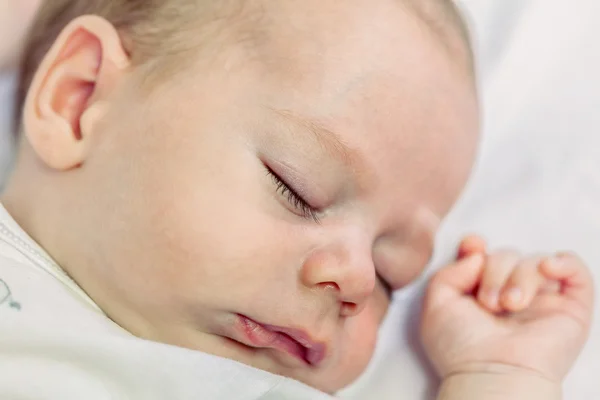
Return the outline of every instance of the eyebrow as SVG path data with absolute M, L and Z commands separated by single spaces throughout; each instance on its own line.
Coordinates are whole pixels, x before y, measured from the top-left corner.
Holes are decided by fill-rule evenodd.
M 289 110 L 277 109 L 271 109 L 275 114 L 294 126 L 303 130 L 309 133 L 330 156 L 340 161 L 354 173 L 357 174 L 358 171 L 366 172 L 364 159 L 356 150 L 349 147 L 337 133 L 327 128 L 322 124 L 318 122 L 293 113 Z

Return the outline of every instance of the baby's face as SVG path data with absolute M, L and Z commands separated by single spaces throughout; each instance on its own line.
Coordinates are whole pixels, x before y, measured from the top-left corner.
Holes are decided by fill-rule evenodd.
M 321 7 L 319 13 L 294 14 L 302 28 L 285 28 L 269 42 L 270 55 L 249 60 L 242 52 L 229 51 L 222 65 L 208 69 L 200 63 L 148 95 L 140 90 L 135 72 L 117 86 L 107 115 L 96 127 L 94 147 L 83 171 L 94 184 L 94 214 L 81 225 L 95 228 L 87 240 L 86 271 L 75 277 L 113 320 L 137 335 L 238 360 L 255 367 L 294 378 L 331 393 L 350 383 L 364 370 L 372 355 L 377 333 L 390 301 L 384 281 L 396 290 L 418 276 L 431 257 L 436 229 L 466 181 L 476 147 L 477 103 L 468 72 L 422 25 L 391 2 L 377 2 L 371 8 Z

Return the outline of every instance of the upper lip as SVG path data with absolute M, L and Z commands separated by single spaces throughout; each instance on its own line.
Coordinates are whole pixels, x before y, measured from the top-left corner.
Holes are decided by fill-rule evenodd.
M 327 345 L 323 342 L 313 339 L 305 330 L 297 328 L 285 327 L 260 323 L 250 318 L 243 315 L 239 315 L 241 318 L 244 325 L 244 329 L 250 331 L 254 331 L 263 329 L 267 332 L 287 336 L 304 348 L 304 353 L 303 358 L 305 362 L 312 366 L 318 366 L 325 358 L 327 350 Z M 269 344 L 265 343 L 264 347 L 268 347 L 277 348 L 274 346 L 269 346 Z

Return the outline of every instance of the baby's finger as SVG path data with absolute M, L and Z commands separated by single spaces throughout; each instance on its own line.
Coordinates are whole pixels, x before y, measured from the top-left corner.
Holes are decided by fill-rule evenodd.
M 480 254 L 476 254 L 458 261 L 442 269 L 434 275 L 429 284 L 426 297 L 426 307 L 433 307 L 442 306 L 454 298 L 468 294 L 473 292 L 479 283 L 483 271 L 484 257 Z
M 546 281 L 545 277 L 539 272 L 539 267 L 544 258 L 541 257 L 535 257 L 524 260 L 520 263 L 511 275 L 502 291 L 501 298 L 501 306 L 508 311 L 513 312 L 521 311 L 528 307 Z
M 555 257 L 546 259 L 540 266 L 541 272 L 549 279 L 558 280 L 561 284 L 561 293 L 569 298 L 574 300 L 591 311 L 594 298 L 594 294 L 593 279 L 589 270 L 581 258 L 576 255 L 568 253 L 560 253 Z
M 471 255 L 477 253 L 485 254 L 487 251 L 487 245 L 484 239 L 479 236 L 475 235 L 469 235 L 462 240 L 459 246 L 458 250 L 457 259 L 459 260 L 463 258 Z
M 512 273 L 520 258 L 518 254 L 514 252 L 504 252 L 504 253 L 492 255 L 487 258 L 487 264 L 482 278 L 477 296 L 478 301 L 489 310 L 495 312 L 501 311 L 500 300 L 500 294 L 506 282 Z

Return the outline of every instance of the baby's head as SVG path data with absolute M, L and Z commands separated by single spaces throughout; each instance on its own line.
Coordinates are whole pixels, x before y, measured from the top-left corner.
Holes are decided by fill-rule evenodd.
M 138 336 L 231 358 L 333 392 L 350 383 L 362 372 L 371 358 L 378 330 L 389 303 L 389 290 L 403 287 L 420 274 L 431 255 L 436 227 L 455 201 L 468 176 L 476 147 L 477 105 L 468 44 L 454 9 L 446 0 L 304 0 L 216 1 L 188 0 L 63 0 L 45 2 L 24 58 L 21 92 L 27 94 L 22 113 L 22 140 L 18 163 L 3 200 L 15 217 L 114 321 Z M 81 14 L 96 14 L 75 19 L 53 40 L 68 21 Z

